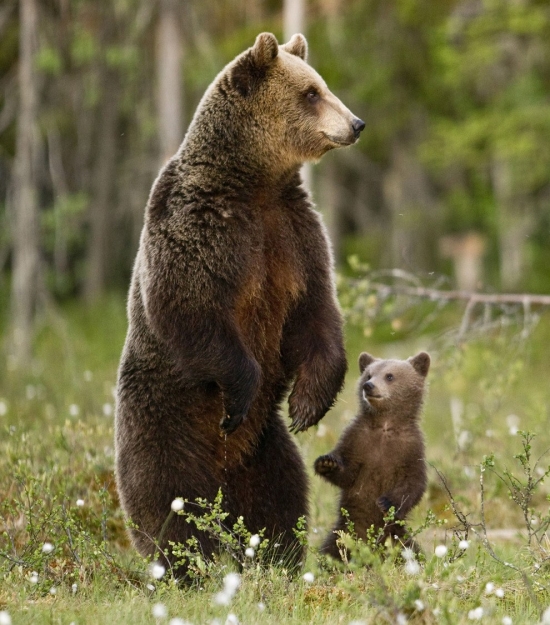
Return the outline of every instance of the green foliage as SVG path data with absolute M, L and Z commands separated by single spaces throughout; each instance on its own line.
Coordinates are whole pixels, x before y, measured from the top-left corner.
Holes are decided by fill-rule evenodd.
M 186 520 L 220 540 L 222 550 L 207 560 L 193 541 L 180 546 L 181 557 L 195 576 L 191 586 L 176 585 L 168 573 L 160 580 L 149 577 L 149 562 L 138 557 L 128 542 L 113 479 L 112 389 L 125 326 L 123 301 L 106 301 L 99 310 L 67 306 L 56 328 L 45 328 L 40 334 L 35 365 L 26 375 L 0 368 L 0 410 L 4 427 L 0 442 L 0 610 L 7 609 L 16 623 L 46 624 L 52 621 L 130 625 L 153 622 L 152 605 L 161 602 L 169 614 L 197 623 L 224 620 L 233 612 L 242 622 L 283 623 L 399 622 L 405 617 L 414 622 L 469 623 L 468 612 L 482 608 L 485 621 L 499 623 L 506 614 L 517 624 L 538 622 L 542 610 L 550 603 L 546 530 L 550 521 L 546 441 L 527 432 L 545 432 L 549 391 L 541 381 L 550 367 L 546 347 L 550 325 L 545 317 L 532 334 L 520 340 L 510 329 L 448 348 L 437 334 L 423 337 L 434 359 L 424 419 L 430 480 L 427 496 L 410 517 L 411 534 L 424 551 L 421 557 L 379 541 L 374 530 L 367 541 L 355 541 L 351 525 L 341 539 L 350 557 L 344 568 L 320 559 L 316 545 L 333 524 L 335 492 L 312 475 L 311 516 L 299 523 L 296 535 L 310 546 L 303 572 L 312 573 L 304 579 L 270 563 L 270 542 L 262 536 L 252 559 L 244 553 L 251 540 L 244 518 L 227 527 L 221 492 L 214 502 L 185 502 L 182 513 Z M 342 399 L 316 430 L 298 438 L 307 464 L 332 446 L 355 406 L 354 389 L 357 374 L 353 367 Z M 381 346 L 349 334 L 350 361 L 361 349 L 405 358 L 417 347 L 401 341 Z M 241 584 L 225 604 L 216 602 L 226 575 L 238 567 Z M 462 424 L 455 433 L 449 413 L 449 397 L 459 398 L 463 406 Z M 518 528 L 507 541 L 492 536 L 493 528 Z M 523 433 L 510 434 L 507 418 L 515 412 Z M 472 432 L 470 443 L 459 449 L 456 441 L 463 429 Z M 435 555 L 433 547 L 446 545 L 444 555 Z M 44 542 L 53 544 L 53 551 L 43 551 Z
M 225 522 L 229 514 L 223 510 L 223 495 L 221 487 L 213 503 L 199 497 L 193 502 L 184 499 L 184 509 L 176 513 L 185 518 L 186 523 L 190 524 L 202 535 L 207 536 L 219 545 L 219 552 L 205 555 L 196 537 L 189 538 L 185 544 L 170 542 L 171 548 L 176 560 L 174 568 L 177 575 L 181 568 L 189 578 L 202 582 L 209 577 L 217 576 L 224 560 L 228 558 L 235 564 L 241 567 L 246 567 L 256 562 L 262 562 L 270 550 L 270 540 L 263 538 L 264 530 L 260 531 L 258 537 L 259 541 L 257 545 L 252 547 L 251 542 L 252 534 L 246 527 L 244 517 L 239 517 L 232 527 L 228 527 Z M 253 549 L 252 556 L 245 554 L 247 548 Z M 173 513 L 167 518 L 167 524 Z

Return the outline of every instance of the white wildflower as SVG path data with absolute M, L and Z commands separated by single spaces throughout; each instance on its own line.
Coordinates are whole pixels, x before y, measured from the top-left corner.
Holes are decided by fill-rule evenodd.
M 215 604 L 222 606 L 228 606 L 231 602 L 232 597 L 228 593 L 224 591 L 220 591 L 214 595 L 214 599 L 213 600 Z
M 257 605 L 258 610 L 261 612 L 263 612 L 265 609 L 265 604 L 263 602 L 259 602 Z
M 165 605 L 161 603 L 157 603 L 152 606 L 152 614 L 154 618 L 159 619 L 163 619 L 167 617 L 167 610 Z
M 245 551 L 245 553 L 246 557 L 250 558 L 254 558 L 255 554 L 255 550 L 252 547 L 248 547 Z
M 236 615 L 232 613 L 229 613 L 226 619 L 225 625 L 239 625 L 239 621 Z
M 447 547 L 444 545 L 438 545 L 435 549 L 434 554 L 435 552 L 436 557 L 441 558 L 445 557 L 448 551 Z
M 485 587 L 485 593 L 489 595 L 490 594 L 492 594 L 495 589 L 495 586 L 493 582 L 488 582 Z
M 468 616 L 469 620 L 481 620 L 483 616 L 483 608 L 480 606 L 474 609 L 473 609 L 468 612 Z
M 49 591 L 50 594 L 54 596 L 57 594 L 57 588 L 54 586 L 52 586 Z
M 89 370 L 85 370 L 83 374 L 83 377 L 86 382 L 91 382 L 93 378 L 93 373 Z
M 188 621 L 186 621 L 178 617 L 177 617 L 170 619 L 169 624 L 170 625 L 190 625 L 192 624 Z
M 77 499 L 76 502 L 76 506 L 79 507 L 83 507 L 85 505 L 85 501 L 82 499 Z
M 495 595 L 499 598 L 503 598 L 505 594 L 504 590 L 501 588 L 497 588 L 495 591 Z
M 404 567 L 407 574 L 412 575 L 418 575 L 420 572 L 420 564 L 415 560 L 410 560 L 406 562 L 405 567 Z
M 502 625 L 513 625 L 513 622 L 510 616 L 504 616 L 501 621 Z
M 417 599 L 414 601 L 415 609 L 420 612 L 424 610 L 425 609 L 425 605 L 423 601 L 419 599 Z
M 415 559 L 415 555 L 414 551 L 410 548 L 406 548 L 405 547 L 401 553 L 402 556 L 405 561 L 410 561 Z
M 11 625 L 12 623 L 11 617 L 7 611 L 0 611 L 0 625 Z
M 258 546 L 260 544 L 261 540 L 259 536 L 260 535 L 254 534 L 256 535 L 252 535 L 249 542 L 250 546 L 254 548 Z
M 78 587 L 77 583 L 73 583 L 71 587 L 71 589 L 73 594 L 76 594 Z
M 224 590 L 232 595 L 234 595 L 236 591 L 239 587 L 241 583 L 241 576 L 237 573 L 228 573 L 224 578 Z
M 55 549 L 54 548 L 53 544 L 49 542 L 45 542 L 42 547 L 42 552 L 46 554 L 52 553 L 51 552 Z
M 396 624 L 399 625 L 406 625 L 406 624 L 408 621 L 406 615 L 400 612 L 400 613 L 397 614 L 396 620 Z
M 152 592 L 156 591 L 155 590 L 155 586 L 152 584 L 146 584 L 146 588 Z
M 308 583 L 312 583 L 314 580 L 314 574 L 310 572 L 306 572 L 303 576 L 304 581 Z
M 465 550 L 468 549 L 470 544 L 468 540 L 461 540 L 458 545 L 458 546 L 461 550 Z
M 102 408 L 103 414 L 104 416 L 109 417 L 113 414 L 113 407 L 111 403 L 104 403 Z
M 69 412 L 70 416 L 75 417 L 76 417 L 79 415 L 80 411 L 80 409 L 78 405 L 76 404 L 71 404 L 69 407 Z
M 542 616 L 542 620 L 541 621 L 542 625 L 550 625 L 550 607 L 546 608 Z
M 39 580 L 39 577 L 37 572 L 35 571 L 34 570 L 29 578 L 29 581 L 33 584 L 37 584 Z
M 182 498 L 177 498 L 172 501 L 171 506 L 172 511 L 177 512 L 183 510 L 184 506 L 184 502 Z
M 7 410 L 8 410 L 7 404 L 4 400 L 0 400 L 0 416 L 4 416 L 7 414 Z
M 166 571 L 165 567 L 161 564 L 157 562 L 150 565 L 149 570 L 150 575 L 155 579 L 161 579 L 164 575 Z

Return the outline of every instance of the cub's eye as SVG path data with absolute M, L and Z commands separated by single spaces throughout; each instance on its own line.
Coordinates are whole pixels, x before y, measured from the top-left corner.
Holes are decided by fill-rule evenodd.
M 307 99 L 309 103 L 314 104 L 319 101 L 320 97 L 319 93 L 314 89 L 310 89 L 306 94 L 306 99 Z
M 390 373 L 389 373 L 385 375 L 385 379 L 390 382 L 393 381 L 394 377 L 394 375 Z

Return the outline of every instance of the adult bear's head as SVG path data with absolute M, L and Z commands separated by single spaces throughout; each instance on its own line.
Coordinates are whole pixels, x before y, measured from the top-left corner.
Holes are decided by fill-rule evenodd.
M 253 144 L 258 158 L 264 157 L 271 167 L 277 168 L 277 164 L 284 168 L 293 167 L 305 161 L 317 160 L 330 149 L 347 146 L 356 142 L 365 125 L 331 92 L 322 78 L 307 62 L 307 41 L 301 34 L 294 35 L 288 43 L 280 46 L 272 33 L 260 33 L 253 46 L 238 56 L 222 70 L 203 98 L 199 111 L 216 117 L 218 133 L 220 119 L 223 119 L 224 135 L 240 133 L 244 144 Z

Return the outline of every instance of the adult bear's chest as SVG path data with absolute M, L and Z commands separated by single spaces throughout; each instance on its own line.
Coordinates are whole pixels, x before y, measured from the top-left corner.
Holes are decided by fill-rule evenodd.
M 261 361 L 278 355 L 285 321 L 289 313 L 306 291 L 306 266 L 300 236 L 286 210 L 276 207 L 265 207 L 258 216 L 251 233 L 248 263 L 243 281 L 235 302 L 235 320 L 245 340 L 257 359 Z

